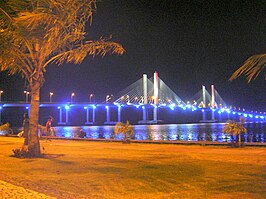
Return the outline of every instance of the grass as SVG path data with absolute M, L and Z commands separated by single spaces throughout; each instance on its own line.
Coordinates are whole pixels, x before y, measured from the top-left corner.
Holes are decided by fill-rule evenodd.
M 150 144 L 130 144 L 95 142 L 52 140 L 41 140 L 41 146 L 45 148 L 45 158 L 31 159 L 21 159 L 10 157 L 12 149 L 22 146 L 23 138 L 16 138 L 0 137 L 0 179 L 10 183 L 40 192 L 58 198 L 112 198 L 177 198 L 265 198 L 266 194 L 265 182 L 266 176 L 265 166 L 266 160 L 266 149 L 253 147 L 239 148 L 232 148 L 224 146 L 194 146 Z

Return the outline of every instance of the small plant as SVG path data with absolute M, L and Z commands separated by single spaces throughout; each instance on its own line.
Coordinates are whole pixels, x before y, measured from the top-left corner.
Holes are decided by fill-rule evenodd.
M 115 134 L 118 135 L 121 133 L 123 134 L 123 143 L 129 144 L 130 142 L 130 138 L 134 135 L 134 131 L 133 127 L 129 122 L 128 120 L 126 123 L 118 122 L 115 127 Z
M 233 120 L 228 120 L 225 125 L 223 129 L 223 132 L 226 133 L 233 135 L 238 136 L 238 147 L 242 146 L 241 145 L 241 133 L 246 133 L 247 131 L 247 130 L 244 126 L 245 120 L 242 116 L 240 119 L 240 122 L 238 123 Z
M 10 156 L 13 156 L 11 157 L 24 158 L 31 158 L 36 157 L 30 153 L 28 149 L 28 146 L 27 145 L 23 145 L 21 149 L 17 148 L 18 149 L 14 149 L 12 150 L 14 154 Z M 43 157 L 43 153 L 41 153 L 39 157 Z M 43 152 L 46 150 L 44 149 L 46 148 L 42 147 Z
M 26 151 L 19 149 L 14 149 L 12 150 L 14 154 L 13 157 L 22 158 L 29 158 L 30 156 L 28 152 L 29 151 L 24 150 Z

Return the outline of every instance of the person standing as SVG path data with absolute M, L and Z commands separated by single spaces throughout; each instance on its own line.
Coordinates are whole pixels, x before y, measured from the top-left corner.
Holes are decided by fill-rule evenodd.
M 49 118 L 47 122 L 46 123 L 46 131 L 47 135 L 51 136 L 55 136 L 54 131 L 51 127 L 52 127 L 53 117 L 51 116 L 49 116 Z
M 52 125 L 52 121 L 53 120 L 49 119 L 48 120 L 46 123 L 46 131 L 47 135 L 50 135 L 50 130 Z

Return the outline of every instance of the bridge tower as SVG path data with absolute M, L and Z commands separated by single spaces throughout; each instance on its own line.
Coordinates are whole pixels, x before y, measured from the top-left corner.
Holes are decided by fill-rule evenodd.
M 215 120 L 214 113 L 214 109 L 216 108 L 215 97 L 215 92 L 214 85 L 211 85 L 211 95 L 212 93 L 211 98 L 211 102 L 212 112 L 211 110 L 212 114 L 212 118 L 210 119 Z
M 143 74 L 143 105 L 144 103 L 143 110 L 143 121 L 146 121 L 147 119 L 147 111 L 145 105 L 148 103 L 147 96 L 148 85 L 147 80 L 147 75 L 145 74 Z
M 202 85 L 202 97 L 203 101 L 201 102 L 203 102 L 202 107 L 205 108 L 206 108 L 206 89 L 204 85 Z M 202 109 L 202 120 L 205 121 L 206 121 L 206 113 L 204 109 Z
M 156 121 L 158 120 L 158 114 L 157 116 L 158 111 L 157 107 L 159 99 L 158 97 L 159 93 L 159 83 L 158 74 L 155 70 L 154 77 L 154 105 L 155 105 L 154 107 L 153 120 Z

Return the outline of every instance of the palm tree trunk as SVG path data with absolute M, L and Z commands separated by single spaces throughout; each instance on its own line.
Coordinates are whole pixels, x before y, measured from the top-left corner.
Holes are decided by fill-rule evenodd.
M 38 134 L 38 128 L 39 110 L 40 92 L 40 85 L 39 83 L 35 83 L 32 89 L 32 85 L 31 87 L 31 98 L 30 115 L 30 119 L 29 138 L 29 143 L 28 148 L 29 156 L 32 157 L 40 157 L 41 154 L 40 147 L 39 139 Z

